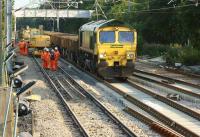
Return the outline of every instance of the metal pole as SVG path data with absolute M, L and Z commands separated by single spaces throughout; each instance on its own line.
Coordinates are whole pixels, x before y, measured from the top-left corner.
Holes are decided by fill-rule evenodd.
M 97 0 L 95 0 L 95 8 L 97 20 L 98 22 L 98 9 L 97 4 Z
M 57 30 L 59 33 L 59 10 L 57 10 Z
M 8 39 L 7 38 L 7 34 L 6 36 L 7 32 L 7 0 L 4 0 L 4 28 L 5 40 Z M 5 41 L 3 42 L 7 43 Z
M 6 24 L 7 32 L 6 30 L 7 34 L 6 32 L 7 39 L 6 44 L 8 44 L 12 42 L 12 0 L 7 0 L 7 20 Z M 11 61 L 7 63 L 7 66 L 8 72 L 12 72 L 12 68 Z M 7 50 L 9 53 L 10 48 L 8 48 Z
M 130 8 L 131 5 L 130 0 L 128 0 L 128 12 L 130 12 L 131 6 Z
M 14 39 L 14 40 L 15 45 L 17 41 L 17 19 L 15 15 L 14 18 L 14 36 L 15 34 Z
M 12 40 L 12 1 L 11 0 L 7 0 L 7 44 L 9 44 Z
M 3 72 L 4 74 L 3 69 L 3 52 L 2 37 L 2 0 L 0 0 L 0 86 L 4 85 L 3 84 Z

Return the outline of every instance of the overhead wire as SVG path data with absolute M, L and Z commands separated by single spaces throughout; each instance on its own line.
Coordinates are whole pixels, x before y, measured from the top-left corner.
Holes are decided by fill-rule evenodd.
M 195 6 L 195 4 L 186 4 L 188 5 L 184 5 L 173 7 L 167 7 L 155 9 L 140 10 L 125 11 L 121 12 L 109 13 L 107 15 L 124 14 L 131 13 L 138 13 L 151 12 L 160 11 L 172 9 L 182 8 L 186 7 Z

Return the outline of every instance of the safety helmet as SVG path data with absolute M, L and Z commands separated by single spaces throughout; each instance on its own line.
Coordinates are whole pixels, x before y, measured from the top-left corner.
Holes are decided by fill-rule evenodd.
M 58 47 L 55 47 L 55 50 L 58 50 Z
M 46 48 L 46 51 L 49 52 L 49 50 L 50 49 Z

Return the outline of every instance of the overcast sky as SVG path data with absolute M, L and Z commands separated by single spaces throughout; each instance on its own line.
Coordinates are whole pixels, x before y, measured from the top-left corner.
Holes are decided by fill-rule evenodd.
M 15 0 L 14 9 L 17 9 L 24 6 L 28 4 L 32 1 L 34 3 L 36 3 L 40 0 Z M 32 4 L 31 6 L 33 6 Z M 36 6 L 38 6 L 37 4 Z
M 29 0 L 15 0 L 14 10 L 15 9 L 16 9 L 24 6 L 29 3 Z

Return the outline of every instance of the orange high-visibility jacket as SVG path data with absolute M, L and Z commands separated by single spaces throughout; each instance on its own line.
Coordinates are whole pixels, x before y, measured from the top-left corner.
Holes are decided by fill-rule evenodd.
M 45 52 L 44 55 L 44 60 L 46 61 L 50 61 L 50 53 L 49 52 Z
M 18 45 L 20 49 L 23 49 L 25 46 L 25 42 L 19 42 L 19 44 Z
M 55 60 L 57 61 L 58 60 L 60 56 L 60 52 L 58 50 L 54 52 L 55 54 Z

